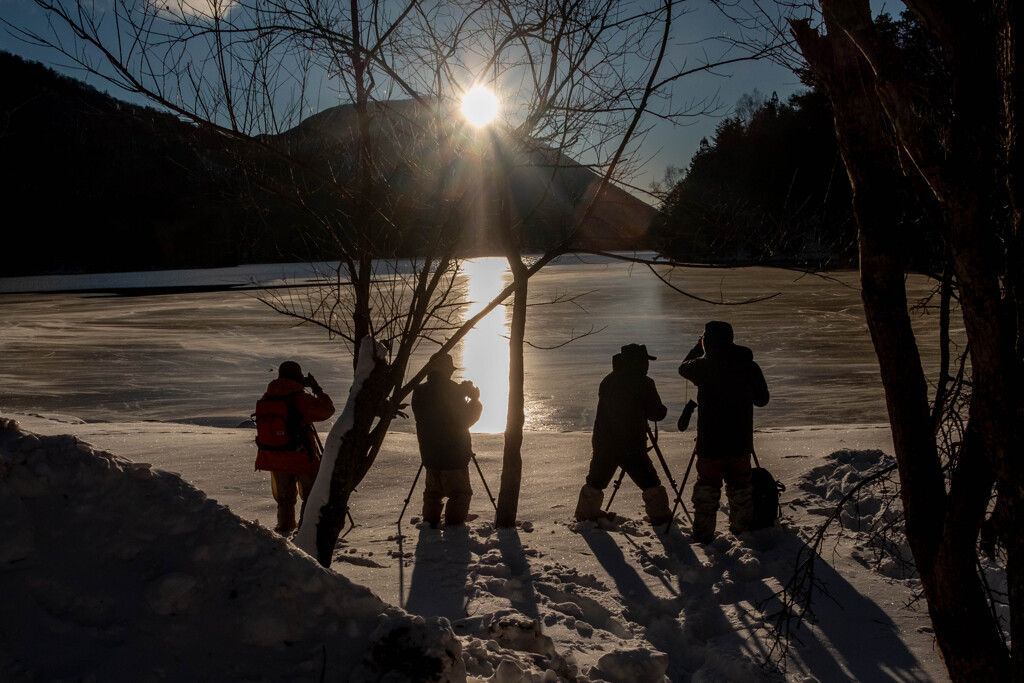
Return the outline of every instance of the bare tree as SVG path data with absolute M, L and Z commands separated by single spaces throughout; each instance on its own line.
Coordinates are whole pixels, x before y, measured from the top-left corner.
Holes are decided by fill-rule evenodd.
M 422 2 L 418 1 L 154 0 L 141 4 L 118 0 L 104 10 L 84 0 L 36 0 L 51 21 L 52 34 L 22 33 L 26 39 L 54 48 L 85 69 L 150 100 L 208 131 L 208 138 L 235 151 L 257 189 L 290 207 L 309 239 L 327 241 L 340 264 L 313 288 L 268 292 L 264 300 L 278 312 L 321 327 L 345 341 L 358 367 L 360 349 L 375 349 L 374 367 L 350 402 L 352 423 L 339 443 L 330 502 L 318 525 L 317 558 L 329 566 L 351 493 L 375 461 L 391 422 L 426 369 L 410 372 L 412 356 L 424 342 L 441 351 L 452 349 L 481 318 L 514 294 L 509 415 L 498 524 L 513 526 L 518 506 L 524 416 L 522 345 L 525 339 L 527 280 L 555 257 L 579 245 L 580 236 L 612 186 L 637 170 L 634 158 L 652 110 L 665 119 L 698 113 L 674 108 L 668 95 L 683 76 L 717 66 L 706 61 L 683 69 L 666 67 L 664 56 L 681 3 L 673 1 L 559 0 Z M 508 258 L 514 281 L 471 318 L 463 321 L 458 256 L 474 252 L 469 229 L 479 225 Z M 462 93 L 479 82 L 490 85 L 507 102 L 502 120 L 484 135 L 466 128 L 455 111 Z M 528 226 L 558 220 L 562 229 L 544 244 L 544 254 L 527 262 L 520 254 Z M 542 189 L 524 202 L 509 180 L 538 173 L 532 184 Z M 472 164 L 489 157 L 497 169 L 483 186 Z M 319 111 L 336 102 L 344 108 Z

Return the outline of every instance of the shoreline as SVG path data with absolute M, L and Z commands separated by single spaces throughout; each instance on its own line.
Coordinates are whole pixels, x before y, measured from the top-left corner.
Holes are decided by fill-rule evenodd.
M 254 429 L 214 427 L 177 422 L 85 422 L 68 415 L 0 412 L 0 416 L 17 420 L 22 429 L 45 436 L 71 434 L 97 448 L 123 458 L 181 475 L 184 479 L 244 519 L 272 521 L 274 507 L 266 473 L 254 471 Z M 847 425 L 775 426 L 755 431 L 755 446 L 759 461 L 780 481 L 791 482 L 838 450 L 877 450 L 892 454 L 890 426 L 881 424 L 851 424 Z M 552 517 L 551 508 L 543 498 L 531 495 L 531 486 L 540 489 L 551 485 L 545 481 L 554 474 L 560 477 L 560 497 L 573 500 L 585 476 L 591 454 L 591 431 L 529 431 L 524 433 L 522 491 L 519 517 L 525 521 Z M 402 494 L 395 501 L 395 517 L 420 464 L 415 432 L 390 431 L 376 462 L 353 496 L 353 511 L 363 506 L 363 496 L 392 496 L 392 488 Z M 659 443 L 674 479 L 681 484 L 693 447 L 694 432 L 663 431 L 659 434 Z M 473 434 L 474 451 L 493 492 L 500 479 L 504 434 Z M 474 471 L 474 511 L 485 517 L 491 512 L 482 487 Z M 361 518 L 358 523 L 373 526 L 392 525 L 391 512 Z M 625 486 L 615 501 L 625 505 L 639 504 L 639 493 Z M 690 490 L 696 478 L 691 475 L 686 487 Z M 795 493 L 783 494 L 784 501 Z

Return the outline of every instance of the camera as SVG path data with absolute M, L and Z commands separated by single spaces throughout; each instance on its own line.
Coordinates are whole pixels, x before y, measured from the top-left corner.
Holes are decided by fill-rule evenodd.
M 469 380 L 463 380 L 460 384 L 464 391 L 467 398 L 474 400 L 479 398 L 480 394 L 480 390 Z
M 320 393 L 320 387 L 318 383 L 311 373 L 309 373 L 303 378 L 302 383 L 303 386 L 312 389 L 314 393 Z
M 677 424 L 679 431 L 685 431 L 688 427 L 693 414 L 698 405 L 695 401 L 689 400 L 685 406 Z

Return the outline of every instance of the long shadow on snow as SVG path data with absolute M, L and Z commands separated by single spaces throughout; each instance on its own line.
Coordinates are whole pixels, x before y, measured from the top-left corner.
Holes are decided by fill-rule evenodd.
M 891 681 L 923 683 L 932 680 L 921 668 L 917 659 L 901 640 L 898 627 L 876 603 L 863 595 L 829 564 L 817 557 L 815 571 L 814 630 L 805 627 L 795 634 L 799 642 L 793 644 L 800 649 L 801 668 L 820 681 Z M 773 569 L 753 580 L 761 583 L 752 590 L 748 588 L 735 592 L 738 617 L 751 631 L 763 629 L 764 615 L 742 610 L 753 592 L 762 609 L 769 614 L 782 608 L 774 589 L 760 579 L 770 576 L 785 586 L 792 576 L 796 556 L 806 557 L 810 550 L 795 531 L 784 526 L 780 528 L 743 534 L 738 543 L 755 553 L 762 565 Z M 717 549 L 718 541 L 707 547 L 710 568 L 698 559 L 688 538 L 674 533 L 668 535 L 656 534 L 664 546 L 668 557 L 713 573 L 699 582 L 723 581 L 727 571 L 733 577 L 740 573 L 735 559 Z M 762 643 L 754 651 L 749 648 L 762 639 L 751 639 L 744 645 L 749 653 L 763 660 L 769 654 Z M 693 593 L 693 586 L 679 576 L 680 593 Z M 729 597 L 720 593 L 716 601 L 728 605 Z M 690 612 L 690 602 L 685 609 L 684 619 L 693 616 Z
M 663 599 L 655 595 L 627 559 L 611 534 L 599 528 L 580 532 L 596 558 L 615 583 L 619 596 L 626 608 L 624 615 L 628 620 L 645 627 L 648 641 L 662 652 L 666 653 L 669 659 L 667 674 L 671 681 L 681 680 L 686 672 L 689 657 L 680 645 L 684 642 L 684 635 L 676 617 L 680 611 L 680 598 Z
M 503 558 L 511 573 L 511 578 L 515 580 L 513 587 L 505 596 L 516 610 L 533 619 L 537 619 L 539 614 L 538 605 L 538 598 L 531 575 L 531 570 L 517 529 L 498 529 L 498 546 Z
M 443 616 L 454 621 L 465 617 L 468 594 L 466 584 L 469 564 L 472 558 L 468 530 L 464 524 L 443 531 L 427 527 L 420 529 L 415 552 L 415 559 L 408 596 L 404 607 L 408 612 L 425 616 Z

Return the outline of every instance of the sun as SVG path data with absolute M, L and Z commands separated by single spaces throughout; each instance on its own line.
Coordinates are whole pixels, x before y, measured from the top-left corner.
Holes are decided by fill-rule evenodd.
M 499 107 L 498 99 L 492 91 L 482 86 L 475 86 L 464 94 L 462 102 L 462 113 L 469 123 L 477 127 L 487 126 L 496 117 Z

